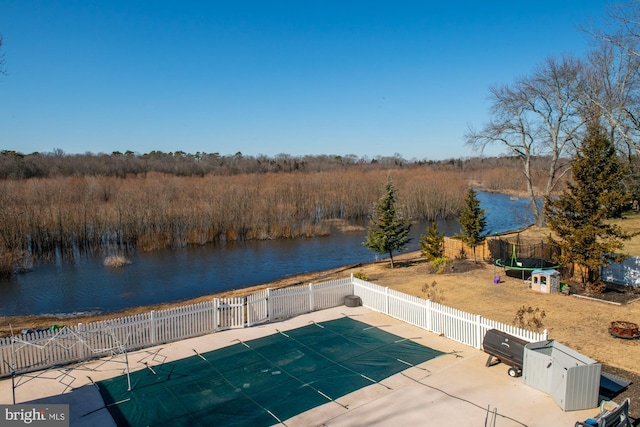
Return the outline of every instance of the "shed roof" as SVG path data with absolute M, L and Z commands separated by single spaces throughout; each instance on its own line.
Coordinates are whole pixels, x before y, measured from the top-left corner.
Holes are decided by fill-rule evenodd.
M 544 269 L 537 269 L 539 270 L 534 270 L 533 269 L 532 274 L 539 274 L 549 276 L 555 275 L 559 275 L 559 273 L 557 270 L 553 269 L 548 269 L 542 270 Z

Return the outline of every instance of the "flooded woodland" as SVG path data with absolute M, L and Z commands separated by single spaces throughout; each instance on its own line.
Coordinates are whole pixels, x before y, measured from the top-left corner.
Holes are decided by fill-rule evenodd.
M 59 259 L 72 261 L 78 254 L 119 255 L 134 249 L 148 251 L 225 241 L 263 240 L 325 235 L 343 222 L 366 219 L 382 193 L 387 177 L 391 176 L 398 195 L 398 211 L 403 216 L 417 221 L 455 218 L 462 206 L 466 190 L 471 183 L 490 190 L 521 191 L 524 185 L 514 160 L 480 159 L 434 162 L 408 162 L 398 158 L 372 160 L 332 158 L 293 159 L 286 156 L 269 160 L 233 156 L 224 166 L 224 158 L 208 169 L 199 163 L 211 160 L 172 154 L 140 166 L 143 156 L 115 163 L 122 156 L 108 155 L 99 163 L 95 156 L 41 156 L 31 159 L 30 170 L 25 166 L 29 156 L 3 152 L 0 167 L 0 271 L 5 275 L 30 269 L 34 263 L 46 263 Z

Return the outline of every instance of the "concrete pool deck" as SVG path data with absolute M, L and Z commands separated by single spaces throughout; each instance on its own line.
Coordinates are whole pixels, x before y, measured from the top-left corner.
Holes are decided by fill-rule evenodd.
M 564 412 L 549 395 L 525 385 L 521 378 L 510 378 L 504 365 L 485 367 L 486 353 L 362 307 L 353 308 L 342 306 L 294 317 L 287 320 L 241 329 L 234 329 L 127 353 L 129 369 L 133 371 L 192 356 L 195 350 L 202 353 L 231 345 L 239 340 L 246 341 L 310 324 L 347 316 L 445 353 L 440 356 L 369 386 L 284 421 L 281 426 L 398 426 L 413 425 L 500 426 L 571 426 L 597 414 L 599 409 Z M 93 382 L 122 375 L 125 371 L 124 355 L 37 372 L 15 378 L 15 403 L 66 403 L 70 405 L 70 426 L 116 426 Z M 12 404 L 12 382 L 9 377 L 0 381 L 0 404 Z

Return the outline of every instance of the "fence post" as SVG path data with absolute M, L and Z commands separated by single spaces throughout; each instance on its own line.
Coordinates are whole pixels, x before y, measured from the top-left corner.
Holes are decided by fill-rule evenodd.
M 149 321 L 150 327 L 150 334 L 151 346 L 156 345 L 157 339 L 157 328 L 156 321 L 155 310 L 151 310 L 150 315 L 150 323 Z
M 220 302 L 218 298 L 214 298 L 213 301 L 214 321 L 214 332 L 220 330 L 221 321 L 220 310 Z
M 217 322 L 217 307 L 215 301 L 215 297 L 212 301 L 208 301 L 209 305 L 210 315 L 210 327 L 208 333 L 212 333 L 216 332 L 218 323 Z
M 243 324 L 243 328 L 250 327 L 249 320 L 248 297 L 247 296 L 243 297 L 242 298 L 242 302 L 243 306 L 242 311 Z
M 266 302 L 267 318 L 268 322 L 270 322 L 272 321 L 271 316 L 272 311 L 270 293 L 270 288 L 267 288 L 266 291 L 266 299 L 265 304 Z
M 542 339 L 540 340 L 544 341 L 548 340 L 548 331 L 549 330 L 545 329 L 542 334 Z
M 389 315 L 389 287 L 386 287 L 385 290 L 385 314 L 388 315 Z
M 433 333 L 431 316 L 432 304 L 431 300 L 427 299 L 425 302 L 425 309 L 426 323 L 425 321 L 426 330 Z
M 80 361 L 84 360 L 85 356 L 85 346 L 81 344 L 84 343 L 84 338 L 80 345 L 78 345 L 78 358 Z M 83 323 L 78 323 L 77 328 L 78 335 L 83 336 L 84 327 Z
M 475 348 L 480 349 L 481 347 L 482 340 L 483 336 L 482 335 L 482 316 L 478 315 L 476 315 L 476 320 L 475 318 L 476 326 L 476 331 Z
M 315 310 L 315 306 L 314 291 L 313 284 L 311 283 L 309 283 L 309 302 L 310 312 L 316 311 Z

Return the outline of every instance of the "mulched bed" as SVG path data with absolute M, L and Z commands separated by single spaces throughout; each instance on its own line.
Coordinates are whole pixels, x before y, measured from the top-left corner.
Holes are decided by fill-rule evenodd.
M 583 285 L 579 283 L 574 283 L 570 283 L 571 289 L 571 294 L 619 304 L 625 304 L 640 300 L 640 288 L 631 286 L 620 285 L 608 283 L 605 289 L 602 293 L 591 293 L 584 289 Z
M 418 272 L 425 274 L 432 274 L 436 273 L 441 274 L 454 274 L 465 273 L 474 270 L 483 268 L 485 264 L 481 261 L 475 262 L 471 259 L 452 259 L 449 264 L 443 267 L 441 271 L 436 271 L 430 262 L 425 261 L 423 257 L 415 258 L 403 261 L 396 261 L 396 267 L 409 267 L 418 266 Z
M 465 273 L 474 270 L 479 269 L 484 267 L 484 263 L 479 261 L 475 263 L 473 260 L 465 259 L 454 259 L 445 267 L 438 274 L 454 274 Z M 432 274 L 436 272 L 430 263 L 426 263 L 423 268 L 425 273 Z M 421 262 L 425 262 L 422 259 Z

